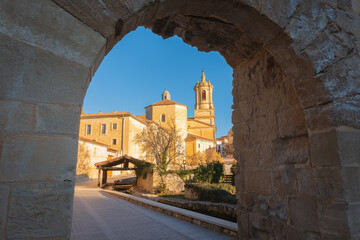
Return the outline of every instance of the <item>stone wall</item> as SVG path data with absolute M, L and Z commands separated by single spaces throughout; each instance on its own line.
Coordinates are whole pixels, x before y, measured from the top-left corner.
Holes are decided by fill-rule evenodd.
M 136 188 L 138 188 L 140 190 L 144 191 L 148 193 L 153 193 L 154 189 L 153 188 L 153 175 L 152 173 L 148 173 L 145 179 L 141 176 L 137 177 Z
M 234 144 L 236 148 L 234 156 L 238 161 L 236 181 L 238 202 L 239 220 L 239 225 L 243 231 L 250 231 L 252 236 L 262 236 L 268 238 L 277 236 L 280 240 L 286 238 L 284 229 L 290 230 L 289 225 L 296 221 L 295 228 L 300 224 L 308 231 L 318 232 L 319 228 L 315 219 L 316 213 L 315 186 L 313 171 L 310 164 L 309 147 L 309 139 L 306 126 L 304 111 L 299 100 L 296 95 L 291 79 L 285 74 L 279 65 L 269 53 L 264 51 L 257 54 L 238 68 L 234 69 L 234 80 L 233 84 L 234 106 L 233 118 Z
M 170 193 L 178 193 L 185 190 L 183 180 L 175 173 L 171 173 L 173 174 L 167 174 L 164 178 L 164 182 L 166 183 L 167 191 Z M 154 173 L 154 180 L 153 184 L 154 188 L 154 192 L 158 188 L 161 180 L 158 174 Z

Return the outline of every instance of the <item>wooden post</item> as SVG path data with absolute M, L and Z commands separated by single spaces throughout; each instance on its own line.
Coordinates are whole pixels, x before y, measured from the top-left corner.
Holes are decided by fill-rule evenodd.
M 101 170 L 99 167 L 98 172 L 98 179 L 97 183 L 98 181 L 97 186 L 100 187 L 100 180 Z
M 107 181 L 107 170 L 103 170 L 102 173 L 103 174 L 102 179 L 102 186 L 105 185 L 106 185 Z

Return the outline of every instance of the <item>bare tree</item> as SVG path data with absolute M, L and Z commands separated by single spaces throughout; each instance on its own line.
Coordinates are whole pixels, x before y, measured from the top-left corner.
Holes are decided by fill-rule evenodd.
M 155 170 L 159 175 L 161 179 L 161 183 L 166 189 L 166 183 L 164 182 L 164 178 L 167 174 L 169 169 L 168 169 L 170 165 L 175 165 L 182 162 L 184 157 L 184 142 L 182 139 L 179 131 L 176 127 L 174 121 L 169 121 L 167 124 L 161 125 L 155 123 L 151 123 L 140 133 L 135 136 L 135 143 L 139 146 L 142 151 L 147 153 L 150 157 L 154 159 L 155 166 Z

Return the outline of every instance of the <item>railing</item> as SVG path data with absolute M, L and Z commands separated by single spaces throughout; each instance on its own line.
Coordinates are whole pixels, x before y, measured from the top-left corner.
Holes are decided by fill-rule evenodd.
M 224 177 L 224 181 L 222 182 L 227 183 L 233 185 L 234 185 L 234 175 L 225 175 Z

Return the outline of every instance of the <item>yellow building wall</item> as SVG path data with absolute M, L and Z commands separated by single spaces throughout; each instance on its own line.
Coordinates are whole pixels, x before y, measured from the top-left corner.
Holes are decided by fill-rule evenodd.
M 79 136 L 100 142 L 108 145 L 112 148 L 119 151 L 121 148 L 121 146 L 122 120 L 123 122 L 124 118 L 114 117 L 92 117 L 90 118 L 81 118 L 80 123 L 80 129 Z M 101 124 L 106 124 L 106 133 L 102 135 L 101 128 Z M 87 125 L 91 125 L 91 134 L 87 134 Z M 117 123 L 117 130 L 111 129 L 113 123 Z M 116 139 L 116 144 L 115 146 L 111 140 Z M 126 119 L 125 122 L 126 124 Z
M 179 130 L 183 140 L 185 140 L 185 139 L 187 135 L 187 108 L 184 106 L 179 105 L 175 105 L 175 125 Z
M 196 154 L 196 148 L 195 144 L 196 144 L 195 138 L 194 140 L 190 140 L 186 141 L 186 156 L 192 156 L 195 152 Z
M 108 145 L 112 148 L 116 150 L 121 154 L 122 140 L 122 134 L 123 120 L 124 122 L 124 136 L 123 153 L 137 158 L 143 155 L 138 147 L 134 142 L 135 135 L 140 132 L 147 126 L 130 116 L 125 116 L 121 117 L 117 116 L 99 116 L 97 117 L 93 117 L 81 118 L 80 123 L 80 127 L 79 136 L 100 142 Z M 101 128 L 101 124 L 106 124 L 106 133 L 102 135 Z M 91 125 L 91 134 L 87 134 L 87 125 Z M 117 123 L 117 130 L 112 128 L 112 123 Z M 116 139 L 116 145 L 113 144 L 113 139 Z
M 211 126 L 194 121 L 189 120 L 187 123 L 187 127 L 188 127 L 187 131 L 196 135 L 211 139 L 214 141 L 215 141 L 216 128 L 215 126 Z
M 206 123 L 209 124 L 213 125 L 215 121 L 214 110 L 215 109 L 205 109 L 207 110 L 201 109 L 195 109 L 194 111 L 195 115 L 195 119 Z
M 146 160 L 146 153 L 143 153 L 140 148 L 135 142 L 134 140 L 136 135 L 142 132 L 146 127 L 145 125 L 136 120 L 132 118 L 129 118 L 129 131 L 127 131 L 129 135 L 127 138 L 128 142 L 127 146 L 128 146 L 127 150 L 127 154 L 131 156 L 142 160 Z
M 165 117 L 166 122 L 167 122 L 171 120 L 175 120 L 175 105 L 155 105 L 157 106 L 152 106 L 149 108 L 153 110 L 149 110 L 152 112 L 152 116 L 151 120 L 155 121 L 154 122 L 162 124 L 161 119 L 161 117 L 164 113 Z

